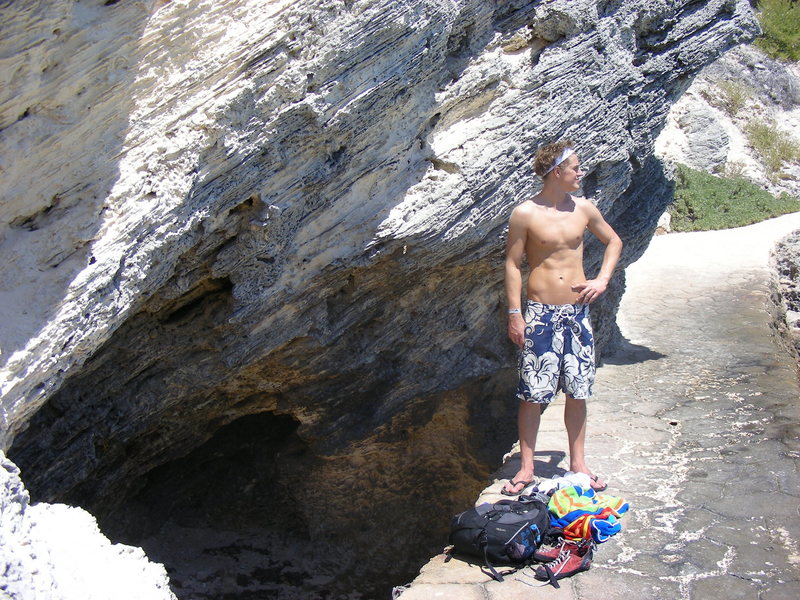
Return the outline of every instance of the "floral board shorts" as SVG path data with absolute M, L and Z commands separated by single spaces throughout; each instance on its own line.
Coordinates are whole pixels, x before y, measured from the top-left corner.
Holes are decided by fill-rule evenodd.
M 525 311 L 525 323 L 524 342 L 520 358 L 519 369 L 520 374 L 516 397 L 525 401 L 544 404 L 549 404 L 560 390 L 574 398 L 585 399 L 591 396 L 595 375 L 594 343 L 589 315 L 589 306 L 585 304 L 550 305 L 528 300 Z

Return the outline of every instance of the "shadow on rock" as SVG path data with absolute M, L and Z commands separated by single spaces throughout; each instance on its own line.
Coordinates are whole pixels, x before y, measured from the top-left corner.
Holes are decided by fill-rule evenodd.
M 566 458 L 566 453 L 562 451 L 554 451 L 547 450 L 535 452 L 534 461 L 534 471 L 537 477 L 548 478 L 564 475 L 567 471 L 558 465 Z M 499 479 L 510 479 L 518 472 L 520 465 L 520 453 L 516 452 L 506 460 L 500 470 L 497 471 L 494 476 Z
M 661 353 L 644 346 L 631 343 L 628 339 L 622 337 L 610 355 L 604 355 L 602 359 L 602 364 L 617 365 L 628 365 L 665 358 L 667 355 Z

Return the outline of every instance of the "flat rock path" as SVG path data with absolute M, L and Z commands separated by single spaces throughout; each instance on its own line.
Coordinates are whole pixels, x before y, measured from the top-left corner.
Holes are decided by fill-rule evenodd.
M 644 256 L 627 270 L 627 289 L 617 318 L 627 344 L 598 370 L 598 381 L 590 407 L 587 452 L 591 466 L 610 483 L 607 493 L 627 499 L 632 509 L 622 520 L 622 532 L 598 548 L 591 570 L 562 581 L 558 590 L 534 580 L 531 569 L 522 569 L 499 584 L 485 576 L 476 563 L 434 557 L 400 598 L 407 600 L 626 599 L 772 600 L 800 598 L 800 475 L 800 388 L 793 358 L 778 343 L 770 326 L 768 254 L 777 239 L 800 227 L 800 212 L 750 226 L 724 231 L 673 234 L 655 237 Z M 567 468 L 562 399 L 544 413 L 537 451 L 537 475 L 547 476 Z M 517 448 L 512 448 L 494 482 L 477 502 L 498 500 L 503 479 L 517 472 Z

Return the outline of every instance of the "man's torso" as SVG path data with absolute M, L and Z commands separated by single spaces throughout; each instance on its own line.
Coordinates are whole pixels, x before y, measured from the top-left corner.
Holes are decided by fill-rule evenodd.
M 533 206 L 526 224 L 526 246 L 525 250 L 530 271 L 527 287 L 527 299 L 548 304 L 574 304 L 579 293 L 571 290 L 572 286 L 586 280 L 583 268 L 583 236 L 588 223 L 588 218 L 580 206 L 582 199 L 575 199 L 568 195 L 563 203 L 556 207 L 539 205 L 534 200 L 529 201 Z

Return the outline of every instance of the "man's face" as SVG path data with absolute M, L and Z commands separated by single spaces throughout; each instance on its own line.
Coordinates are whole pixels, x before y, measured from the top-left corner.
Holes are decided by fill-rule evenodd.
M 575 191 L 580 189 L 580 180 L 584 173 L 580 169 L 578 156 L 573 154 L 569 158 L 556 168 L 556 174 L 563 187 L 568 191 Z

